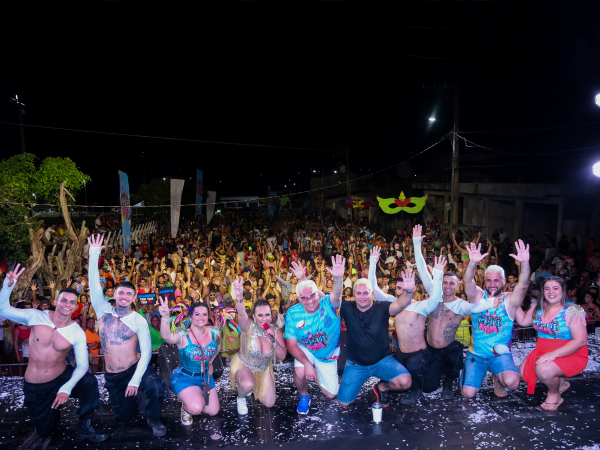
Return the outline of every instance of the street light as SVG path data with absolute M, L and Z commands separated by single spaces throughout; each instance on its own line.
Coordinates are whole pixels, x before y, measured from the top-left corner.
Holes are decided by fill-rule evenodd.
M 600 106 L 600 94 L 597 94 L 595 97 L 595 102 L 597 106 Z
M 429 121 L 432 122 L 436 121 L 436 118 L 435 117 L 431 117 L 430 116 Z
M 598 162 L 594 164 L 592 168 L 594 176 L 600 177 L 600 162 Z

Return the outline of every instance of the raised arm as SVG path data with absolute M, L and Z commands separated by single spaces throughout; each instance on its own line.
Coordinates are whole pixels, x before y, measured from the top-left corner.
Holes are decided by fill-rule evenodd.
M 476 268 L 478 262 L 485 258 L 488 254 L 481 255 L 481 244 L 470 243 L 469 250 L 469 263 L 465 272 L 464 279 L 465 292 L 468 298 L 471 303 L 478 303 L 481 299 L 483 295 L 483 290 L 476 285 L 474 278 Z
M 105 247 L 102 245 L 103 239 L 103 235 L 99 235 L 95 237 L 92 235 L 88 237 L 89 251 L 89 262 L 88 266 L 90 295 L 93 306 L 97 316 L 98 320 L 106 313 L 111 313 L 113 309 L 109 302 L 105 300 L 100 282 L 98 264 L 101 249 Z
M 236 278 L 233 284 L 233 288 L 235 292 L 236 300 L 236 309 L 238 314 L 237 321 L 239 326 L 242 331 L 247 331 L 250 327 L 252 323 L 252 319 L 249 318 L 245 309 L 245 304 L 243 296 L 243 281 L 242 277 L 236 277 Z
M 527 291 L 529 283 L 530 272 L 529 257 L 530 257 L 529 250 L 529 244 L 525 245 L 522 240 L 518 240 L 515 244 L 517 251 L 517 255 L 511 254 L 509 255 L 520 263 L 520 267 L 519 280 L 516 285 L 508 300 L 511 305 L 516 308 L 520 306 L 523 301 Z
M 20 264 L 17 264 L 16 268 L 12 271 L 8 272 L 4 281 L 2 289 L 0 292 L 0 316 L 1 316 L 16 323 L 27 324 L 32 310 L 22 309 L 18 309 L 11 306 L 9 301 L 10 295 L 18 279 L 26 269 L 24 267 L 20 269 Z
M 326 270 L 333 276 L 333 284 L 332 291 L 330 295 L 330 301 L 333 306 L 337 308 L 341 301 L 341 297 L 343 289 L 343 277 L 346 260 L 340 255 L 336 255 L 335 259 L 332 263 L 333 265 L 332 269 L 327 268 Z
M 390 316 L 395 316 L 407 307 L 411 302 L 412 298 L 415 288 L 414 273 L 407 270 L 406 272 L 402 272 L 401 274 L 403 278 L 403 292 L 398 299 L 391 304 L 389 310 Z
M 422 252 L 421 242 L 423 238 L 422 233 L 422 225 L 416 225 L 413 230 L 413 242 L 416 265 L 423 284 L 427 292 L 432 296 L 432 294 L 434 287 L 431 276 L 428 271 L 426 265 Z M 445 263 L 445 257 L 444 260 Z M 442 270 L 443 273 L 443 267 Z
M 159 312 L 161 316 L 161 321 L 160 332 L 161 336 L 167 343 L 172 344 L 177 344 L 179 341 L 179 333 L 170 331 L 170 313 L 168 304 L 168 300 L 159 297 Z
M 376 268 L 380 255 L 380 250 L 378 246 L 373 246 L 370 253 L 369 266 L 368 279 L 371 283 L 373 290 L 373 294 L 378 301 L 394 302 L 397 300 L 394 296 L 384 293 L 379 287 L 377 283 L 376 272 Z

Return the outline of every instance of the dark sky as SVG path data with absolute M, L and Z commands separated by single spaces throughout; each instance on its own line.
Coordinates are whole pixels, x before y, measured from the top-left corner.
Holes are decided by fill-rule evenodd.
M 17 114 L 8 99 L 16 94 L 27 104 L 26 123 L 32 125 L 218 142 L 258 144 L 272 147 L 230 145 L 128 137 L 32 128 L 26 128 L 26 150 L 39 156 L 69 156 L 93 179 L 87 198 L 118 198 L 118 169 L 128 173 L 132 192 L 142 180 L 141 151 L 146 154 L 146 177 L 194 177 L 196 168 L 204 169 L 206 189 L 216 189 L 220 195 L 263 195 L 268 184 L 280 191 L 289 178 L 306 190 L 311 170 L 324 168 L 328 174 L 346 162 L 338 147 L 349 147 L 351 169 L 374 170 L 390 167 L 450 130 L 451 123 L 428 124 L 429 115 L 453 121 L 453 103 L 434 90 L 422 90 L 423 83 L 460 83 L 460 131 L 479 131 L 548 128 L 534 131 L 464 134 L 469 139 L 494 150 L 461 148 L 461 164 L 501 176 L 534 173 L 556 180 L 561 167 L 579 174 L 600 156 L 600 109 L 592 102 L 600 87 L 600 5 L 594 0 L 560 1 L 529 1 L 395 2 L 401 8 L 386 8 L 373 2 L 224 2 L 202 9 L 138 2 L 84 2 L 79 10 L 12 2 L 0 4 L 0 19 L 5 35 L 1 47 L 0 122 L 17 122 Z M 411 162 L 416 173 L 431 171 L 432 160 L 449 165 L 451 148 L 448 140 Z M 2 157 L 20 152 L 18 127 L 0 124 Z M 310 148 L 315 150 L 296 150 L 282 147 Z

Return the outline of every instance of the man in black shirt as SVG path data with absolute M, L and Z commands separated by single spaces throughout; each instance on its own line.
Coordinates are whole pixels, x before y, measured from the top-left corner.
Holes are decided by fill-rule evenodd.
M 373 287 L 368 279 L 362 278 L 356 281 L 353 288 L 354 302 L 342 300 L 340 318 L 344 320 L 348 331 L 348 356 L 338 394 L 338 401 L 341 406 L 347 406 L 355 400 L 358 393 L 366 381 L 372 376 L 378 377 L 382 380 L 373 388 L 379 402 L 386 408 L 390 403 L 388 391 L 393 390 L 406 390 L 410 388 L 412 381 L 409 372 L 393 358 L 389 344 L 388 335 L 389 318 L 395 316 L 410 304 L 414 288 L 414 275 L 408 272 L 403 274 L 404 293 L 394 302 L 373 302 Z

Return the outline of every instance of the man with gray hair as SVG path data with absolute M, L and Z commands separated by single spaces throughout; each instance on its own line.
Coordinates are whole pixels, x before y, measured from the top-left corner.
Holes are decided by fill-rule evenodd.
M 465 291 L 471 303 L 478 303 L 493 299 L 493 307 L 472 315 L 473 331 L 473 344 L 469 347 L 463 376 L 460 383 L 462 396 L 473 398 L 478 391 L 488 370 L 492 373 L 495 395 L 499 397 L 507 397 L 506 388 L 513 390 L 519 386 L 520 374 L 513 360 L 510 347 L 513 324 L 527 290 L 530 273 L 529 256 L 529 247 L 520 240 L 516 243 L 517 255 L 509 255 L 520 262 L 519 281 L 512 292 L 501 292 L 506 281 L 504 270 L 501 266 L 491 265 L 486 269 L 484 279 L 485 291 L 475 284 L 474 275 L 477 265 L 487 254 L 481 255 L 481 245 L 470 244 L 469 253 L 469 263 L 464 278 Z
M 390 405 L 388 391 L 402 391 L 411 387 L 411 376 L 407 369 L 397 361 L 392 355 L 388 341 L 388 330 L 389 318 L 397 315 L 410 303 L 414 289 L 414 279 L 412 273 L 403 273 L 405 291 L 395 302 L 373 302 L 373 286 L 369 279 L 362 278 L 356 281 L 353 287 L 353 293 L 355 301 L 342 300 L 340 318 L 344 319 L 348 333 L 348 355 L 338 395 L 338 401 L 341 406 L 347 406 L 355 400 L 364 383 L 372 376 L 378 377 L 381 381 L 374 386 L 374 391 L 378 400 L 384 408 Z
M 296 286 L 296 291 L 299 303 L 290 307 L 286 315 L 285 336 L 287 349 L 294 358 L 294 380 L 300 395 L 300 401 L 297 407 L 298 414 L 308 414 L 311 398 L 308 394 L 308 385 L 309 381 L 317 382 L 325 396 L 332 399 L 336 397 L 339 388 L 337 374 L 337 361 L 340 351 L 340 319 L 337 315 L 337 309 L 340 303 L 343 284 L 343 276 L 345 268 L 345 259 L 338 255 L 333 259 L 332 269 L 326 268 L 333 277 L 333 285 L 331 294 L 321 298 L 316 284 L 311 280 L 300 281 Z

